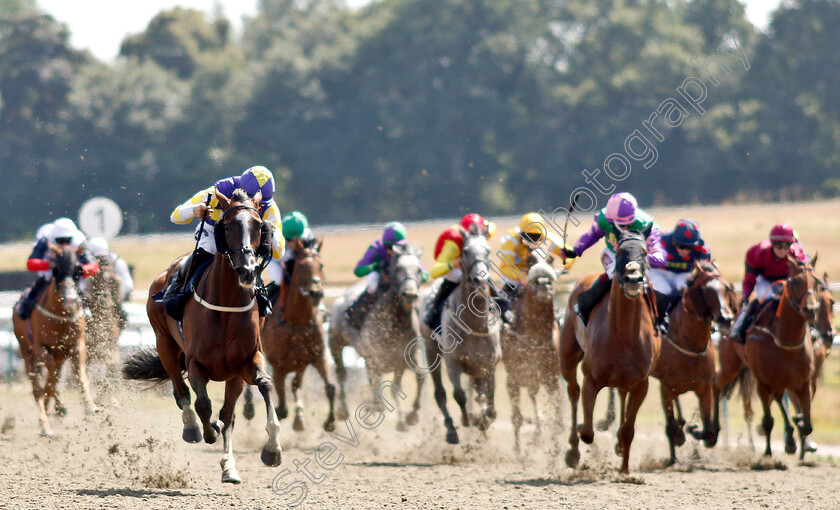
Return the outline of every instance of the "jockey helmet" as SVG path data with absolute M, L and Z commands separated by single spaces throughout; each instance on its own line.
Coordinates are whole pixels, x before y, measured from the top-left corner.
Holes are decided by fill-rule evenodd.
M 519 229 L 521 234 L 537 234 L 542 236 L 545 232 L 545 222 L 540 214 L 534 212 L 525 214 L 521 217 Z
M 63 239 L 72 238 L 78 234 L 78 229 L 73 221 L 69 218 L 65 217 L 61 217 L 54 221 L 52 230 L 49 237 L 54 241 L 57 239 Z
M 53 227 L 53 223 L 48 223 L 39 227 L 36 232 L 35 237 L 36 241 L 45 238 L 49 238 L 51 234 Z
M 700 233 L 698 223 L 691 219 L 680 219 L 677 224 L 672 234 L 672 243 L 678 247 L 681 245 L 684 246 L 694 246 L 698 244 L 700 240 Z
M 463 229 L 469 233 L 479 233 L 489 235 L 489 229 L 490 223 L 481 216 L 474 213 L 464 215 L 459 224 Z
M 785 242 L 792 243 L 797 242 L 793 228 L 789 225 L 785 223 L 779 223 L 771 229 L 769 240 L 772 242 Z
M 637 207 L 638 207 L 636 199 L 629 193 L 625 192 L 621 192 L 611 196 L 605 209 L 605 215 L 607 220 L 611 221 L 620 226 L 627 226 L 634 222 Z
M 103 255 L 107 254 L 109 251 L 109 247 L 106 239 L 102 237 L 96 237 L 87 240 L 85 244 L 88 251 L 94 256 Z
M 255 196 L 258 191 L 262 191 L 262 201 L 266 201 L 272 198 L 275 190 L 275 182 L 272 174 L 270 170 L 263 166 L 256 166 L 246 169 L 239 179 L 239 186 L 248 193 L 251 197 Z
M 386 225 L 382 236 L 382 240 L 385 245 L 389 247 L 393 245 L 401 245 L 407 243 L 407 233 L 403 224 L 399 222 L 391 222 Z
M 282 219 L 282 232 L 285 239 L 290 240 L 300 237 L 309 226 L 307 217 L 299 211 L 292 211 Z

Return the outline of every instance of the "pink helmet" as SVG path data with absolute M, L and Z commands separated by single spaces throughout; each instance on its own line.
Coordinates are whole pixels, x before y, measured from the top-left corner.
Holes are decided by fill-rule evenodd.
M 770 234 L 770 242 L 788 242 L 792 243 L 797 242 L 793 228 L 789 225 L 784 223 L 779 223 L 772 228 Z
M 637 201 L 630 193 L 622 192 L 611 196 L 607 203 L 605 214 L 606 218 L 618 225 L 624 226 L 631 224 L 634 220 L 637 207 Z

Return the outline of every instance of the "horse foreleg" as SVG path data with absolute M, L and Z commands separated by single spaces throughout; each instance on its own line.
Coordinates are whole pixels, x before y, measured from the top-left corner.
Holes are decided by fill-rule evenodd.
M 796 453 L 796 442 L 794 436 L 794 428 L 790 419 L 788 407 L 784 397 L 785 393 L 782 394 L 774 395 L 774 399 L 780 408 L 784 424 L 785 452 L 789 454 L 793 454 Z
M 620 430 L 619 430 L 622 454 L 622 464 L 620 472 L 624 474 L 629 474 L 629 460 L 631 444 L 635 433 L 635 422 L 638 411 L 642 404 L 648 390 L 649 380 L 645 377 L 629 394 L 626 404 L 626 412 L 621 422 Z M 624 398 L 622 398 L 621 407 L 624 411 Z
M 301 396 L 301 391 L 303 376 L 303 371 L 296 372 L 291 385 L 292 392 L 295 403 L 295 418 L 293 424 L 293 429 L 297 432 L 301 432 L 305 430 L 305 426 L 303 418 L 304 405 Z
M 592 377 L 588 375 L 584 375 L 584 380 L 582 393 L 583 421 L 580 431 L 580 439 L 587 444 L 591 444 L 594 440 L 593 417 L 596 398 L 601 387 L 596 385 Z
M 329 343 L 330 351 L 334 361 L 335 367 L 336 378 L 339 390 L 338 395 L 338 404 L 336 412 L 336 418 L 341 421 L 348 419 L 348 410 L 346 402 L 345 384 L 347 372 L 343 360 L 342 353 L 345 346 L 343 339 L 338 336 L 338 334 L 333 333 L 332 327 L 330 330 Z
M 514 429 L 514 449 L 517 456 L 520 452 L 520 429 L 523 423 L 523 417 L 520 406 L 520 394 L 521 388 L 518 382 L 508 371 L 506 387 L 511 407 L 511 419 Z
M 157 352 L 163 366 L 173 385 L 173 395 L 177 405 L 182 412 L 182 421 L 184 426 L 181 439 L 189 443 L 197 443 L 202 441 L 201 432 L 197 416 L 191 407 L 191 395 L 182 375 L 180 361 L 181 352 L 176 343 L 170 338 L 164 338 L 158 337 L 157 344 Z
M 203 366 L 194 359 L 189 361 L 188 372 L 188 379 L 196 395 L 194 407 L 203 427 L 203 437 L 205 442 L 209 444 L 214 444 L 217 440 L 223 424 L 220 422 L 211 422 L 212 414 L 212 404 L 207 392 L 206 386 L 210 379 Z
M 528 388 L 530 397 L 534 411 L 535 419 L 535 442 L 538 446 L 540 444 L 541 432 L 542 425 L 541 414 L 538 403 L 537 398 L 538 389 Z
M 669 465 L 674 465 L 677 461 L 675 448 L 676 446 L 678 433 L 677 432 L 680 428 L 674 414 L 674 405 L 675 399 L 664 383 L 660 385 L 661 403 L 666 421 L 665 433 L 669 443 L 669 455 L 670 453 Z M 683 439 L 684 442 L 684 434 Z
M 608 402 L 606 414 L 604 419 L 598 422 L 597 429 L 601 431 L 606 431 L 614 423 L 615 419 L 615 402 L 617 389 L 609 387 L 608 390 Z
M 416 391 L 416 395 L 412 407 L 412 411 L 406 416 L 406 424 L 410 426 L 417 424 L 419 420 L 418 411 L 419 411 L 422 393 L 422 389 L 425 381 L 425 374 L 421 373 L 415 373 L 417 390 Z
M 288 410 L 286 401 L 285 388 L 287 373 L 278 366 L 274 364 L 273 369 L 275 390 L 278 397 L 278 401 L 276 409 L 276 414 L 279 420 L 285 419 L 288 415 Z
M 397 415 L 397 431 L 404 432 L 408 430 L 407 426 L 404 420 L 400 402 L 400 400 L 395 393 L 394 398 Z M 393 382 L 399 386 L 402 386 L 402 378 L 404 374 L 404 369 L 398 369 L 394 371 L 394 380 Z M 393 387 L 392 390 L 393 393 Z
M 624 445 L 622 439 L 622 428 L 626 421 L 625 416 L 627 408 L 627 404 L 629 393 L 629 391 L 621 389 L 623 390 L 618 390 L 619 402 L 619 427 L 616 434 L 617 439 L 615 447 L 615 454 L 623 457 L 623 447 Z
M 442 381 L 442 367 L 439 362 L 440 358 L 440 353 L 438 343 L 433 341 L 426 344 L 427 362 L 430 367 L 435 367 L 430 373 L 433 385 L 435 401 L 444 418 L 444 425 L 446 429 L 446 442 L 453 445 L 459 443 L 459 438 L 452 419 L 448 411 L 446 403 L 446 393 Z M 431 363 L 437 362 L 436 366 Z
M 335 430 L 335 415 L 334 411 L 335 397 L 335 385 L 332 380 L 332 377 L 329 371 L 325 355 L 323 355 L 316 360 L 313 365 L 325 384 L 325 391 L 329 407 L 329 413 L 327 418 L 323 425 L 324 431 L 331 432 Z
M 813 395 L 813 385 L 808 380 L 799 391 L 792 393 L 792 399 L 800 412 L 792 418 L 799 432 L 800 438 L 800 460 L 804 460 L 804 454 L 807 452 L 816 452 L 816 445 L 812 442 L 808 440 L 808 436 L 812 433 L 813 429 L 810 412 L 811 402 Z
M 759 381 L 757 387 L 758 394 L 762 405 L 763 413 L 762 426 L 764 433 L 766 442 L 766 446 L 764 456 L 772 456 L 770 441 L 770 434 L 772 430 L 774 421 L 771 415 L 770 404 L 771 395 L 770 390 L 765 384 Z
M 67 412 L 63 405 L 58 398 L 57 387 L 61 372 L 65 359 L 64 354 L 52 356 L 52 361 L 48 369 L 46 382 L 44 387 L 45 403 L 45 409 L 49 410 L 49 404 L 51 400 L 54 402 L 54 408 L 56 416 L 64 416 Z
M 580 387 L 576 379 L 576 364 L 569 366 L 564 365 L 562 372 L 563 376 L 567 383 L 567 393 L 570 405 L 570 422 L 571 426 L 569 438 L 570 449 L 566 452 L 565 461 L 568 467 L 574 468 L 578 465 L 580 458 L 577 419 L 578 402 L 580 395 Z
M 700 390 L 696 392 L 698 399 L 700 408 L 701 418 L 703 422 L 703 431 L 701 437 L 692 431 L 692 435 L 697 439 L 703 439 L 705 447 L 710 448 L 715 446 L 718 438 L 718 430 L 713 426 L 711 417 L 712 411 L 713 389 L 710 383 Z
M 467 406 L 467 396 L 462 386 L 461 380 L 462 370 L 463 370 L 459 363 L 447 359 L 447 372 L 451 383 L 453 387 L 453 397 L 460 408 L 462 413 L 462 425 L 466 427 L 470 426 L 469 416 Z
M 219 419 L 223 424 L 222 432 L 224 452 L 222 459 L 220 463 L 222 470 L 222 483 L 241 483 L 241 479 L 236 468 L 233 452 L 232 437 L 234 428 L 235 416 L 234 412 L 236 403 L 245 386 L 243 379 L 239 377 L 234 377 L 226 382 L 225 389 L 225 400 L 219 415 Z
M 270 466 L 280 465 L 282 458 L 282 450 L 279 436 L 280 424 L 272 400 L 272 390 L 274 390 L 274 384 L 270 376 L 266 372 L 264 355 L 260 352 L 256 352 L 250 366 L 244 369 L 242 375 L 246 383 L 256 385 L 264 399 L 266 408 L 267 418 L 266 430 L 268 434 L 268 439 L 261 453 L 261 459 L 264 464 Z
M 33 380 L 33 393 L 38 404 L 39 408 L 39 419 L 41 427 L 41 436 L 48 437 L 53 435 L 49 422 L 46 410 L 47 408 L 47 395 L 45 387 L 47 383 L 42 387 L 39 374 Z M 54 359 L 50 354 L 45 352 L 44 359 L 47 371 L 47 380 L 58 380 L 60 366 L 58 366 Z
M 83 399 L 86 405 L 86 414 L 95 414 L 98 410 L 92 399 L 89 382 L 86 370 L 87 356 L 86 346 L 83 334 L 78 340 L 71 359 L 74 370 L 79 380 Z

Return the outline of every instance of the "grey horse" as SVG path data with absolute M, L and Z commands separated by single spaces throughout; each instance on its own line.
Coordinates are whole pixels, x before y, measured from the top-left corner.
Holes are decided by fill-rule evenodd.
M 408 245 L 395 245 L 396 256 L 384 270 L 379 294 L 371 310 L 364 320 L 360 330 L 349 325 L 344 312 L 364 290 L 365 282 L 361 281 L 351 286 L 345 294 L 337 299 L 332 308 L 329 336 L 330 350 L 335 362 L 337 380 L 339 387 L 337 418 L 343 421 L 347 416 L 347 409 L 345 389 L 346 371 L 342 357 L 343 347 L 352 346 L 365 361 L 369 381 L 376 401 L 382 402 L 377 394 L 383 374 L 394 372 L 393 384 L 400 385 L 403 374 L 408 367 L 404 355 L 405 346 L 413 339 L 419 337 L 419 321 L 416 308 L 421 284 L 425 276 L 419 257 L 421 251 Z M 399 421 L 397 428 L 401 431 L 406 430 L 406 424 L 413 425 L 417 423 L 424 374 L 417 373 L 417 392 L 412 411 L 404 419 L 395 393 L 395 398 Z
M 458 290 L 446 300 L 440 328 L 434 333 L 424 323 L 421 327 L 435 391 L 435 400 L 444 416 L 444 423 L 447 430 L 446 441 L 451 444 L 459 443 L 458 435 L 446 407 L 446 395 L 442 384 L 440 367 L 441 360 L 445 361 L 448 376 L 453 386 L 453 396 L 461 409 L 463 426 L 470 426 L 471 422 L 467 407 L 467 396 L 462 386 L 461 375 L 466 374 L 471 379 L 481 410 L 475 422 L 480 431 L 485 431 L 496 417 L 495 402 L 495 369 L 502 356 L 500 338 L 500 311 L 490 294 L 490 247 L 484 235 L 464 233 L 464 241 L 460 258 L 460 266 L 463 270 Z M 429 305 L 432 296 L 426 294 L 423 299 L 423 310 Z

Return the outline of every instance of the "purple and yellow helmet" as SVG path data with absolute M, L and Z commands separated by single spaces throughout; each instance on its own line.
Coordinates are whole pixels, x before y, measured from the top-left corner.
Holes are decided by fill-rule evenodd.
M 405 244 L 407 241 L 407 233 L 403 224 L 399 222 L 391 222 L 385 225 L 382 237 L 382 241 L 386 246 L 399 245 Z
M 262 200 L 266 201 L 273 197 L 275 189 L 275 182 L 272 174 L 270 170 L 263 166 L 254 166 L 244 171 L 239 179 L 239 186 L 252 197 L 255 196 L 258 191 L 262 191 Z

